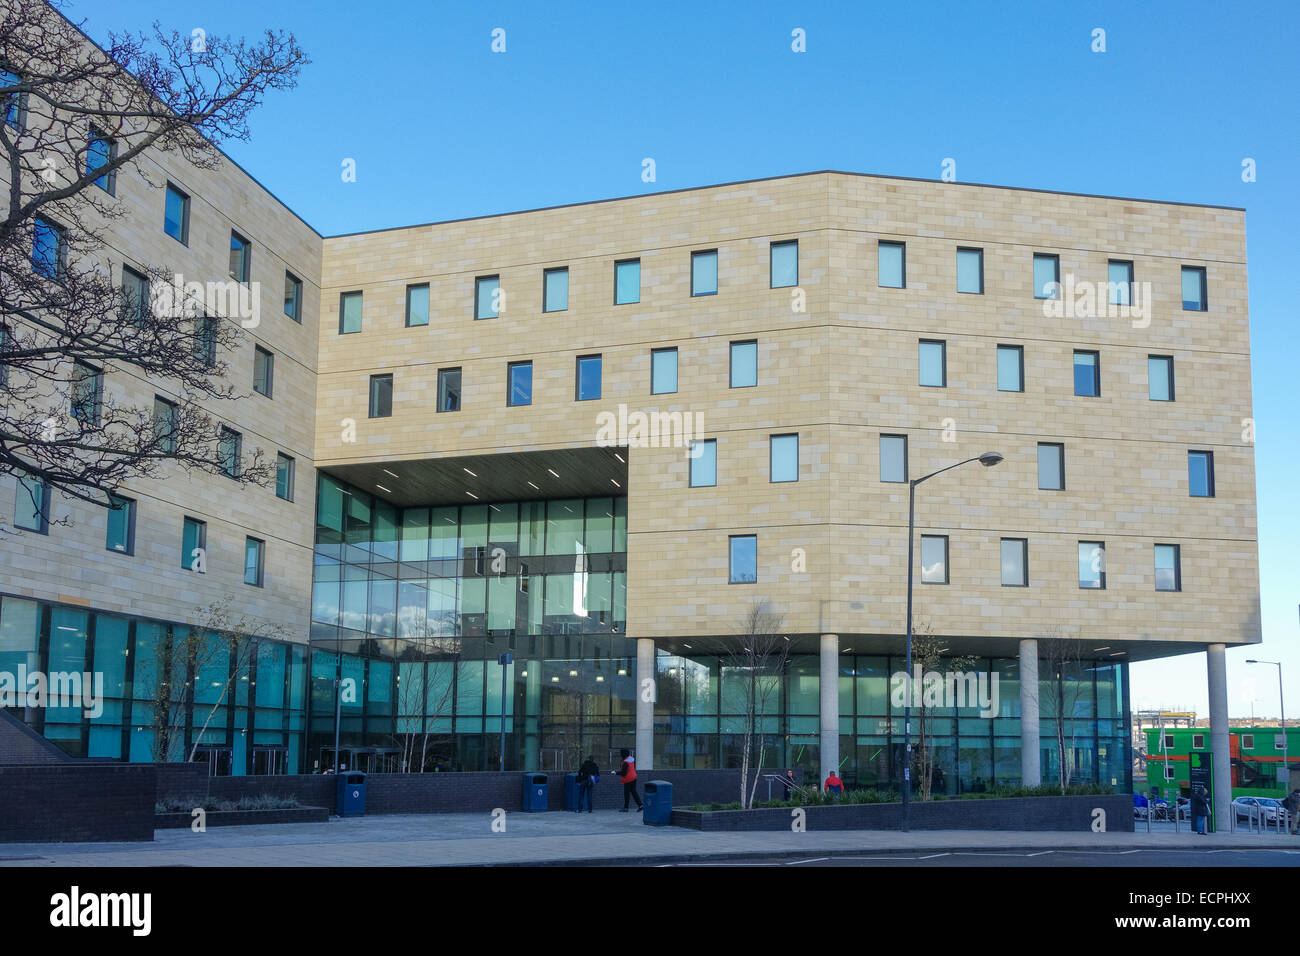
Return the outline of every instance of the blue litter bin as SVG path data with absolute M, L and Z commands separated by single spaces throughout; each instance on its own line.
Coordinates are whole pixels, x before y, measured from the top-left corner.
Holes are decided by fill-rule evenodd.
M 541 773 L 528 773 L 523 775 L 522 802 L 522 810 L 526 812 L 545 812 L 548 808 L 548 775 Z
M 343 772 L 338 775 L 336 806 L 337 813 L 341 816 L 361 816 L 365 814 L 366 795 L 365 772 Z
M 579 795 L 578 774 L 575 772 L 565 774 L 564 805 L 564 810 L 577 812 L 579 809 Z
M 664 826 L 670 824 L 672 808 L 672 798 L 673 786 L 670 782 L 662 780 L 653 780 L 646 783 L 644 789 L 644 801 L 643 822 L 648 825 Z

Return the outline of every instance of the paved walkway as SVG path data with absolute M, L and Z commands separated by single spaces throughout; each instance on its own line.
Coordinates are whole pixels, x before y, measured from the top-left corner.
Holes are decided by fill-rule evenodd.
M 1245 833 L 1198 836 L 1187 833 L 998 832 L 986 831 L 842 831 L 714 833 L 643 825 L 639 814 L 601 811 L 591 814 L 511 812 L 505 818 L 505 832 L 492 832 L 493 818 L 487 814 L 392 815 L 330 820 L 326 823 L 213 828 L 204 833 L 181 830 L 158 830 L 152 843 L 78 844 L 0 844 L 0 866 L 407 866 L 613 862 L 647 864 L 807 852 L 818 855 L 832 852 L 913 853 L 918 850 L 1086 849 L 1101 852 L 1120 852 L 1146 848 L 1181 849 L 1288 849 L 1300 854 L 1300 837 Z

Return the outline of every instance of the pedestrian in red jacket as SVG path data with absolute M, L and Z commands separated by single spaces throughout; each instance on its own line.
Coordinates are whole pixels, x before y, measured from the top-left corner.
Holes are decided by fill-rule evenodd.
M 825 792 L 833 794 L 837 796 L 844 792 L 844 785 L 842 779 L 837 776 L 836 771 L 832 769 L 827 777 L 823 788 Z
M 637 777 L 634 758 L 628 749 L 621 749 L 622 762 L 616 773 L 622 779 L 624 787 L 624 808 L 621 812 L 629 812 L 629 800 L 635 800 L 639 812 L 643 810 L 643 805 L 636 788 L 636 781 Z

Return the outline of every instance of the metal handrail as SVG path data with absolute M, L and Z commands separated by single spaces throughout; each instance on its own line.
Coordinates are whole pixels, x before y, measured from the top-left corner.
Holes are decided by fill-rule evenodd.
M 808 791 L 803 787 L 799 785 L 782 775 L 772 774 L 763 774 L 764 778 L 768 780 L 768 800 L 772 800 L 772 786 L 774 782 L 780 783 L 783 787 L 787 787 L 798 794 L 800 799 L 806 799 L 808 795 Z

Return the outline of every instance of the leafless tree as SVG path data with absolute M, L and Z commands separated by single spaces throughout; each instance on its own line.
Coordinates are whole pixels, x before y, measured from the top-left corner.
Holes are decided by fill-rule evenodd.
M 936 760 L 933 729 L 934 714 L 923 693 L 918 691 L 912 704 L 917 720 L 917 735 L 912 756 L 912 775 L 918 782 L 919 795 L 923 801 L 931 800 Z M 949 641 L 934 635 L 929 619 L 921 616 L 913 621 L 913 669 L 919 668 L 922 675 L 944 669 L 950 671 L 966 671 L 974 666 L 976 658 L 969 656 L 945 657 Z
M 1049 714 L 1054 722 L 1061 794 L 1065 794 L 1074 774 L 1074 735 L 1072 718 L 1077 706 L 1092 689 L 1082 680 L 1084 661 L 1081 642 L 1067 636 L 1064 626 L 1055 625 L 1048 636 L 1038 641 L 1039 657 L 1043 667 L 1040 673 L 1040 711 Z M 1067 733 L 1067 720 L 1072 728 Z
M 397 699 L 399 732 L 393 737 L 401 753 L 401 772 L 425 773 L 431 743 L 436 735 L 432 728 L 436 721 L 450 714 L 454 703 L 455 680 L 448 672 L 445 681 L 439 676 L 441 672 L 434 669 L 433 664 L 444 663 L 453 668 L 459 656 L 460 639 L 454 638 L 441 638 L 425 635 L 414 639 L 411 647 L 413 660 L 406 662 L 417 664 L 422 681 L 405 680 L 399 675 Z M 401 733 L 401 724 L 419 720 L 419 729 Z
M 104 505 L 123 482 L 157 475 L 165 462 L 206 473 L 228 472 L 230 450 L 221 443 L 221 425 L 200 404 L 237 396 L 222 358 L 240 341 L 244 310 L 188 290 L 165 263 L 135 263 L 146 284 L 113 279 L 105 240 L 113 224 L 133 215 L 112 189 L 119 175 L 136 176 L 160 190 L 165 184 L 151 158 L 166 153 L 203 170 L 226 163 L 217 146 L 224 141 L 248 139 L 248 118 L 268 91 L 292 88 L 306 59 L 292 35 L 269 31 L 256 42 L 165 31 L 155 22 L 151 34 L 111 34 L 106 47 L 96 47 L 57 8 L 41 0 L 0 0 L 0 309 L 0 474 L 25 475 L 66 496 Z M 104 394 L 103 379 L 115 368 L 168 383 L 177 410 L 164 416 Z M 253 449 L 232 476 L 242 483 L 267 484 L 274 469 Z M 236 289 L 236 303 L 256 301 L 256 290 Z
M 724 674 L 720 675 L 725 683 L 729 669 L 740 698 L 740 709 L 743 714 L 740 784 L 740 802 L 745 809 L 752 807 L 766 752 L 765 737 L 762 726 L 764 717 L 778 706 L 781 685 L 789 658 L 789 642 L 781 632 L 784 622 L 765 600 L 755 600 L 745 614 L 735 636 L 727 638 L 722 663 Z M 751 763 L 755 768 L 751 779 Z

